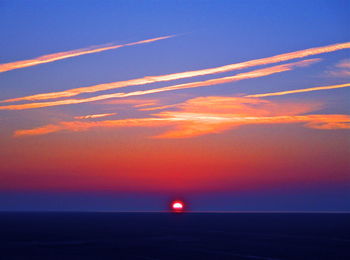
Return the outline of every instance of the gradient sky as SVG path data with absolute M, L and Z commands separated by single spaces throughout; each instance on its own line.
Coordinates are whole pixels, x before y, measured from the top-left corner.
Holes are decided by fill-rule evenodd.
M 348 30 L 350 7 L 349 1 L 99 1 L 0 1 L 0 210 L 92 210 L 145 211 L 164 210 L 171 199 L 183 199 L 194 211 L 270 211 L 350 211 L 350 35 Z

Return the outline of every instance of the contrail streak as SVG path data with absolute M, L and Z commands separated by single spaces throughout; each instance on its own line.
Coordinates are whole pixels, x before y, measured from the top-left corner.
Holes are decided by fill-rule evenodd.
M 95 46 L 69 51 L 62 52 L 40 56 L 36 58 L 32 59 L 13 62 L 2 64 L 0 64 L 0 72 L 4 72 L 17 69 L 33 66 L 39 65 L 40 64 L 53 62 L 59 60 L 65 59 L 88 54 L 106 51 L 123 47 L 130 46 L 152 42 L 169 38 L 175 36 L 166 36 L 162 37 L 159 37 L 146 40 L 139 41 L 125 44 L 117 45 L 112 45 L 108 46 L 104 45 Z
M 276 92 L 260 94 L 256 94 L 244 96 L 247 97 L 261 97 L 274 96 L 278 96 L 296 93 L 308 92 L 315 91 L 331 89 L 335 89 L 340 88 L 350 87 L 350 83 L 345 83 L 347 84 L 334 85 L 317 87 L 302 89 L 286 91 Z
M 310 59 L 297 62 L 275 66 L 267 68 L 261 69 L 239 74 L 233 76 L 225 77 L 203 81 L 199 81 L 195 82 L 187 83 L 141 91 L 137 91 L 126 93 L 120 93 L 108 94 L 82 99 L 70 99 L 48 102 L 43 102 L 33 103 L 14 105 L 0 106 L 0 110 L 18 110 L 36 108 L 75 104 L 97 101 L 113 98 L 121 98 L 133 96 L 137 96 L 157 93 L 176 90 L 208 86 L 248 79 L 262 77 L 286 71 L 289 71 L 298 66 L 306 66 L 316 62 L 320 61 L 320 59 Z
M 262 65 L 272 64 L 274 63 L 286 61 L 293 59 L 305 57 L 350 48 L 350 41 L 345 43 L 342 43 L 308 49 L 282 54 L 270 57 L 243 62 L 207 69 L 183 72 L 157 76 L 148 76 L 141 78 L 123 81 L 102 84 L 91 86 L 72 89 L 64 91 L 45 93 L 28 96 L 0 101 L 1 102 L 11 102 L 25 100 L 41 100 L 75 96 L 84 93 L 89 93 L 131 86 L 143 85 L 158 82 L 175 80 L 200 76 L 221 73 L 241 69 Z

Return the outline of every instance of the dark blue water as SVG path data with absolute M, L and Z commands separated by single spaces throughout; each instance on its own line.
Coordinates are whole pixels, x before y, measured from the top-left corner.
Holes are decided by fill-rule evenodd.
M 328 259 L 332 260 L 341 259 L 350 259 L 350 214 L 258 213 L 183 213 L 179 214 L 165 213 L 0 213 L 0 259 L 103 259 Z

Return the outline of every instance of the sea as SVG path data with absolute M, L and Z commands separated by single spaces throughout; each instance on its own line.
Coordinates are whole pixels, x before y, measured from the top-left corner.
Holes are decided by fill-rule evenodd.
M 220 213 L 212 212 L 207 213 L 193 212 L 174 213 L 170 212 L 133 212 L 129 213 L 111 212 L 0 212 L 0 260 L 17 259 L 23 260 L 32 259 L 53 259 L 58 260 L 97 259 L 101 260 L 108 259 L 262 259 L 266 260 L 289 259 L 350 259 L 350 213 L 255 213 L 233 212 Z

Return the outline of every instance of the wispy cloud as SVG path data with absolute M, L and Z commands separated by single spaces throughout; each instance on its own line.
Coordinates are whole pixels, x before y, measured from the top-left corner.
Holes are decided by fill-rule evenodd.
M 120 99 L 108 100 L 100 103 L 103 103 L 101 104 L 116 105 L 132 105 L 135 107 L 141 106 L 145 106 L 149 104 L 157 104 L 159 100 L 155 99 L 133 99 L 127 98 L 129 99 Z
M 350 69 L 350 59 L 346 59 L 341 61 L 336 65 L 336 67 L 346 69 Z
M 14 135 L 15 137 L 29 135 L 42 135 L 60 131 L 64 130 L 75 131 L 85 131 L 92 128 L 97 127 L 141 127 L 139 126 L 147 127 L 151 127 L 153 126 L 158 127 L 161 125 L 168 125 L 168 122 L 166 120 L 159 118 L 140 118 L 138 119 L 124 119 L 118 120 L 96 121 L 79 121 L 61 122 L 55 125 L 53 124 L 47 125 L 40 127 L 32 129 L 24 130 L 20 130 L 16 131 Z
M 314 104 L 278 103 L 255 98 L 235 97 L 201 97 L 189 100 L 179 105 L 177 111 L 167 111 L 156 114 L 148 118 L 142 118 L 115 120 L 88 122 L 77 121 L 61 122 L 55 125 L 52 124 L 36 128 L 16 131 L 13 136 L 41 135 L 60 131 L 64 130 L 69 131 L 85 131 L 89 129 L 98 127 L 109 128 L 132 127 L 169 127 L 171 129 L 155 137 L 158 138 L 186 138 L 215 133 L 220 133 L 224 131 L 244 125 L 303 123 L 306 127 L 318 129 L 350 129 L 350 116 L 337 114 L 331 115 L 312 114 L 304 115 L 318 108 L 320 105 Z
M 177 104 L 171 104 L 173 105 L 168 105 L 160 106 L 152 107 L 140 108 L 137 110 L 142 111 L 148 111 L 159 110 L 173 107 L 177 107 L 179 105 Z
M 36 108 L 55 106 L 75 104 L 97 101 L 113 98 L 122 98 L 135 96 L 139 96 L 158 93 L 162 92 L 179 90 L 184 89 L 201 87 L 214 85 L 238 81 L 242 80 L 262 77 L 282 72 L 289 71 L 296 67 L 301 66 L 307 66 L 316 62 L 320 61 L 320 59 L 310 59 L 266 68 L 243 73 L 232 76 L 225 77 L 203 81 L 192 82 L 147 90 L 130 92 L 128 93 L 120 93 L 108 94 L 82 99 L 70 99 L 48 102 L 43 102 L 33 103 L 14 105 L 0 106 L 0 110 L 18 110 Z
M 110 116 L 118 114 L 116 113 L 105 113 L 103 114 L 95 114 L 80 116 L 76 116 L 73 118 L 78 119 L 89 119 L 98 118 Z
M 105 51 L 119 48 L 129 46 L 148 43 L 169 38 L 175 36 L 163 36 L 165 37 L 160 37 L 139 41 L 125 44 L 115 45 L 103 45 L 93 46 L 86 48 L 68 51 L 45 55 L 37 57 L 33 59 L 19 61 L 2 64 L 0 64 L 0 72 L 4 72 L 17 69 L 34 66 L 46 63 L 48 63 L 60 60 L 74 57 L 94 53 L 101 52 Z
M 350 83 L 345 83 L 347 84 L 343 84 L 326 86 L 315 87 L 303 89 L 294 90 L 286 91 L 275 92 L 259 94 L 255 94 L 244 96 L 247 97 L 259 97 L 278 96 L 290 94 L 307 92 L 325 90 L 332 89 L 336 89 L 341 88 L 350 87 Z
M 148 102 L 150 103 L 137 104 L 133 106 L 137 108 L 139 107 L 143 107 L 152 106 L 157 104 L 157 102 Z
M 84 93 L 89 93 L 131 86 L 143 85 L 158 82 L 175 80 L 200 76 L 220 73 L 257 66 L 271 64 L 290 60 L 298 58 L 302 58 L 314 55 L 350 48 L 350 41 L 345 43 L 342 43 L 296 51 L 265 58 L 252 60 L 244 62 L 231 64 L 213 68 L 169 74 L 157 76 L 148 76 L 141 78 L 123 81 L 108 83 L 85 87 L 78 88 L 62 91 L 45 93 L 10 99 L 4 100 L 0 102 L 11 102 L 25 100 L 33 100 L 31 101 L 69 97 L 75 96 Z
M 327 71 L 326 70 L 327 75 L 334 77 L 344 78 L 345 77 L 350 77 L 350 59 L 345 59 L 336 64 L 334 69 Z

